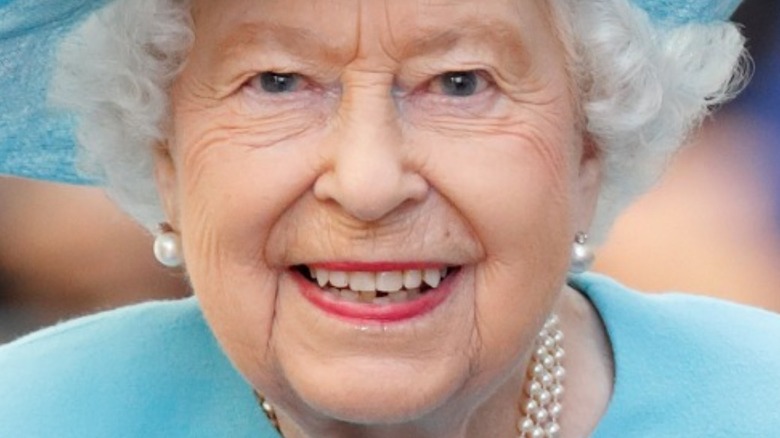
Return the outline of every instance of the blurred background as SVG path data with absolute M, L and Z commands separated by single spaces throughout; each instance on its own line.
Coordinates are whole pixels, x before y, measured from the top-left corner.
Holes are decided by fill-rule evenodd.
M 780 217 L 780 51 L 780 15 L 777 2 L 746 0 L 734 19 L 744 27 L 755 62 L 755 78 L 741 96 L 708 120 L 690 146 L 680 153 L 658 188 L 633 205 L 618 221 L 607 244 L 598 250 L 595 270 L 613 276 L 625 284 L 648 292 L 681 291 L 712 295 L 780 312 Z M 28 332 L 73 317 L 145 300 L 184 297 L 190 293 L 183 273 L 158 267 L 152 255 L 152 237 L 115 208 L 99 189 L 54 184 L 0 177 L 0 246 L 0 344 Z
M 780 16 L 780 3 L 755 0 L 746 0 L 735 15 L 735 21 L 742 24 L 754 62 L 754 76 L 744 92 L 709 119 L 689 146 L 678 155 L 659 186 L 628 209 L 618 221 L 606 246 L 598 251 L 596 269 L 644 291 L 662 291 L 675 290 L 712 295 L 780 311 L 780 171 Z
M 41 327 L 77 316 L 145 300 L 187 296 L 188 288 L 182 273 L 165 269 L 156 262 L 152 253 L 152 237 L 122 212 L 97 188 L 72 186 L 13 178 L 0 178 L 0 230 L 4 230 L 0 235 L 0 343 Z

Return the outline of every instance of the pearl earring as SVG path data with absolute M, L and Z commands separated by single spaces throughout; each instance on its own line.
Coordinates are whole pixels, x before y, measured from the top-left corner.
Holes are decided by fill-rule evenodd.
M 590 245 L 586 245 L 589 238 L 588 234 L 580 231 L 576 233 L 571 253 L 571 258 L 569 272 L 573 274 L 578 274 L 583 273 L 589 270 L 595 258 L 594 252 Z
M 175 233 L 169 224 L 161 224 L 160 229 L 160 233 L 156 236 L 153 247 L 154 255 L 158 262 L 164 266 L 171 268 L 179 267 L 184 263 L 181 254 L 181 242 L 177 233 Z

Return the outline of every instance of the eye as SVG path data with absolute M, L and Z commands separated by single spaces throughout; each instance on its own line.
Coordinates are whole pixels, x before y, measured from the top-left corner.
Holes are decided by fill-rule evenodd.
M 434 93 L 455 97 L 467 97 L 477 94 L 487 88 L 488 82 L 480 72 L 473 70 L 469 71 L 459 71 L 447 72 L 436 77 L 432 82 L 430 86 L 430 91 Z
M 279 73 L 270 71 L 261 73 L 252 78 L 250 85 L 259 90 L 264 92 L 276 94 L 289 93 L 299 91 L 304 84 L 304 80 L 299 74 L 293 73 Z

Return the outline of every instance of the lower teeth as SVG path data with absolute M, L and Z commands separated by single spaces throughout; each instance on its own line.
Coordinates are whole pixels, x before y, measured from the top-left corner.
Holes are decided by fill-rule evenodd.
M 329 291 L 333 293 L 336 296 L 346 301 L 355 302 L 359 301 L 359 293 L 348 289 L 338 290 L 340 289 L 330 289 Z
M 409 290 L 403 290 L 396 292 L 357 292 L 350 289 L 327 288 L 326 291 L 342 300 L 352 302 L 368 303 L 381 304 L 398 303 L 414 299 L 427 292 L 418 288 Z

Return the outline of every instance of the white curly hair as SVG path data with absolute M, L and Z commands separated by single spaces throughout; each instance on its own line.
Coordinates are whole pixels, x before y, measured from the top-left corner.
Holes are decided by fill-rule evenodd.
M 688 136 L 715 107 L 732 97 L 745 79 L 747 65 L 742 34 L 733 22 L 675 25 L 655 22 L 629 0 L 549 0 L 553 17 L 569 57 L 570 70 L 581 107 L 584 129 L 597 148 L 603 163 L 603 181 L 591 234 L 594 242 L 602 242 L 617 213 L 657 181 L 671 156 L 686 142 Z M 165 219 L 154 181 L 154 147 L 167 137 L 169 111 L 168 90 L 181 68 L 194 39 L 189 0 L 114 0 L 71 33 L 61 46 L 50 94 L 54 104 L 73 112 L 77 120 L 77 140 L 80 145 L 80 171 L 103 181 L 109 195 L 126 211 L 149 230 L 155 230 Z

